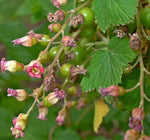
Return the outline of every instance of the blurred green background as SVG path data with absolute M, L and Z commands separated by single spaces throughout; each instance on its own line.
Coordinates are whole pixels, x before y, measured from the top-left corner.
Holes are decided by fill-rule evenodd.
M 81 110 L 74 109 L 70 111 L 71 117 L 71 125 L 56 126 L 57 122 L 55 121 L 57 114 L 60 109 L 59 107 L 51 107 L 46 121 L 42 121 L 35 118 L 38 116 L 38 110 L 36 106 L 30 115 L 28 120 L 27 127 L 25 131 L 25 136 L 18 139 L 25 140 L 51 140 L 51 136 L 53 140 L 93 140 L 122 140 L 125 131 L 129 129 L 128 124 L 128 118 L 130 114 L 126 111 L 121 111 L 118 109 L 110 106 L 110 112 L 104 120 L 103 124 L 100 129 L 100 133 L 96 135 L 93 131 L 93 124 L 94 106 L 90 105 Z M 30 48 L 25 47 L 20 45 L 16 46 L 13 46 L 12 40 L 25 36 L 27 32 L 28 32 L 32 29 L 37 33 L 43 33 L 52 36 L 49 31 L 48 28 L 49 23 L 46 19 L 47 13 L 50 12 L 54 13 L 56 9 L 50 2 L 50 0 L 0 0 L 0 59 L 4 57 L 8 60 L 16 60 L 21 63 L 28 64 L 31 60 L 36 59 L 40 51 L 45 49 L 44 47 L 38 44 Z M 17 116 L 20 113 L 25 113 L 32 104 L 34 98 L 29 98 L 28 100 L 23 102 L 19 102 L 12 97 L 7 97 L 7 88 L 20 89 L 24 89 L 31 94 L 33 90 L 40 85 L 41 81 L 30 77 L 24 72 L 20 72 L 13 74 L 6 71 L 3 75 L 0 71 L 0 140 L 13 140 L 14 138 L 11 134 L 10 128 L 13 124 L 12 123 L 13 118 Z M 68 4 L 61 8 L 67 11 L 75 8 L 76 4 L 76 0 L 68 0 Z M 147 119 L 145 123 L 146 131 L 148 133 L 150 129 L 148 126 L 150 126 L 150 119 Z M 88 98 L 92 103 L 92 98 L 93 100 L 96 95 L 91 93 Z M 89 110 L 89 106 L 93 106 L 90 108 Z

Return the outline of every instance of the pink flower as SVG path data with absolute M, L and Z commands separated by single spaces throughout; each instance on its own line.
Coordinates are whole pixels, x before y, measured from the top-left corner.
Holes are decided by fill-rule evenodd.
M 60 126 L 61 125 L 63 124 L 66 117 L 67 113 L 65 108 L 63 108 L 63 109 L 59 111 L 57 116 L 56 120 Z
M 142 120 L 143 120 L 145 115 L 144 111 L 140 108 L 134 108 L 132 111 L 132 115 L 129 119 L 129 126 L 134 129 L 138 131 L 141 131 L 143 129 L 142 124 Z
M 60 6 L 65 5 L 66 4 L 68 0 L 51 0 L 51 2 L 55 7 L 60 8 Z
M 20 113 L 19 116 L 14 118 L 13 121 L 13 125 L 15 126 L 11 127 L 12 135 L 16 135 L 15 136 L 16 139 L 21 136 L 21 137 L 25 137 L 24 136 L 23 130 L 25 129 L 27 121 L 27 115 L 25 114 Z
M 11 72 L 14 73 L 18 71 L 22 71 L 24 67 L 23 64 L 19 63 L 16 61 L 14 60 L 8 61 L 7 62 L 5 58 L 2 58 L 1 61 L 1 71 L 4 73 L 6 70 Z
M 63 99 L 65 96 L 65 91 L 63 90 L 59 90 L 58 88 L 54 90 L 56 91 L 55 92 L 56 98 Z
M 11 96 L 15 97 L 18 101 L 23 101 L 28 98 L 28 95 L 26 91 L 22 89 L 18 89 L 16 90 L 7 88 L 9 89 L 7 89 L 8 95 L 6 96 Z
M 126 131 L 125 135 L 123 140 L 138 140 L 139 136 L 139 135 L 138 131 L 137 131 L 133 129 L 130 129 Z
M 41 63 L 39 63 L 41 62 L 37 60 L 33 60 L 33 62 L 32 60 L 27 68 L 27 71 L 28 75 L 32 77 L 41 78 L 41 74 L 45 73 L 44 72 L 44 68 L 43 68 Z
M 40 104 L 38 105 L 39 111 L 39 117 L 38 115 L 37 119 L 40 119 L 44 121 L 45 119 L 46 121 L 46 117 L 48 113 L 48 108 L 43 105 L 44 104 Z
M 58 102 L 59 100 L 64 98 L 65 96 L 65 91 L 61 90 L 55 89 L 55 92 L 52 92 L 47 95 L 43 100 L 43 102 L 44 106 L 49 107 L 50 107 Z
M 24 37 L 16 39 L 12 41 L 14 44 L 15 45 L 19 45 L 20 44 L 27 47 L 31 47 L 37 43 L 39 41 L 37 39 L 30 36 L 24 36 Z
M 99 93 L 103 94 L 100 96 L 102 97 L 110 95 L 116 97 L 120 96 L 119 95 L 119 90 L 118 86 L 114 85 L 111 86 L 106 88 L 101 88 L 100 86 Z
M 53 5 L 54 6 L 58 8 L 60 8 L 60 5 L 59 0 L 51 0 L 51 2 Z

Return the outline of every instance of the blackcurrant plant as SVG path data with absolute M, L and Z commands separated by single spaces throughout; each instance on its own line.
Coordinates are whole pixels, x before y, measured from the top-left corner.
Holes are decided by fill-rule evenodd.
M 150 123 L 148 118 L 150 114 L 149 110 L 150 96 L 150 61 L 149 57 L 150 31 L 150 0 L 82 0 L 41 0 L 35 1 L 26 0 L 17 12 L 23 15 L 31 13 L 31 22 L 35 26 L 30 26 L 30 30 L 21 25 L 21 28 L 18 24 L 14 27 L 14 22 L 8 33 L 9 23 L 0 24 L 0 30 L 2 33 L 0 40 L 5 46 L 9 46 L 7 49 L 8 56 L 1 58 L 1 72 L 6 74 L 1 74 L 0 87 L 1 94 L 7 92 L 7 96 L 13 96 L 20 104 L 15 107 L 10 107 L 15 105 L 2 94 L 1 104 L 2 110 L 1 114 L 5 116 L 3 108 L 14 108 L 5 115 L 13 116 L 19 114 L 13 120 L 13 124 L 11 131 L 15 138 L 23 137 L 24 140 L 30 139 L 45 140 L 59 139 L 92 140 L 100 139 L 125 140 L 150 140 Z M 6 137 L 0 133 L 0 139 L 9 139 L 10 134 Z M 6 120 L 10 122 L 9 117 L 2 117 L 1 115 L 0 120 Z M 37 116 L 36 106 L 40 114 Z M 13 43 L 14 44 L 10 44 L 10 37 Z M 40 120 L 47 121 L 42 123 Z M 12 81 L 8 83 L 5 81 Z

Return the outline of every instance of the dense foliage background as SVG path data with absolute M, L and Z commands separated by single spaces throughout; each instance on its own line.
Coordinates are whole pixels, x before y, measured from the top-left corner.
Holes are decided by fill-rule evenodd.
M 67 121 L 66 125 L 58 126 L 55 120 L 58 112 L 61 108 L 56 106 L 51 108 L 48 114 L 46 122 L 35 118 L 38 116 L 38 111 L 37 107 L 35 107 L 28 119 L 27 127 L 25 131 L 25 136 L 18 139 L 25 140 L 45 140 L 53 138 L 53 140 L 113 140 L 122 140 L 125 133 L 125 131 L 129 129 L 128 125 L 129 121 L 130 111 L 134 108 L 138 106 L 140 99 L 140 92 L 138 87 L 136 90 L 132 91 L 121 97 L 118 98 L 123 104 L 123 108 L 117 108 L 112 105 L 112 101 L 108 97 L 107 101 L 110 109 L 110 111 L 104 119 L 98 134 L 94 133 L 93 128 L 94 107 L 93 103 L 93 99 L 99 96 L 96 91 L 90 92 L 87 96 L 89 104 L 85 108 L 78 110 L 75 108 L 70 111 L 71 120 Z M 0 0 L 0 58 L 6 57 L 8 61 L 9 60 L 16 60 L 24 64 L 28 64 L 32 60 L 36 59 L 40 51 L 45 49 L 39 44 L 35 45 L 31 48 L 23 47 L 20 45 L 13 47 L 13 43 L 11 41 L 15 39 L 23 36 L 32 29 L 37 33 L 42 33 L 50 35 L 52 38 L 53 34 L 48 29 L 49 22 L 46 20 L 47 12 L 55 12 L 57 8 L 54 7 L 49 0 Z M 7 88 L 11 88 L 18 89 L 22 88 L 32 94 L 33 90 L 41 84 L 41 81 L 30 77 L 24 72 L 20 72 L 13 74 L 9 72 L 5 72 L 3 75 L 0 71 L 0 140 L 11 140 L 15 139 L 12 135 L 10 129 L 12 125 L 12 119 L 16 116 L 21 112 L 26 112 L 31 105 L 34 99 L 30 98 L 28 100 L 23 102 L 19 102 L 12 97 L 7 98 Z M 132 88 L 137 82 L 139 78 L 139 67 L 137 67 L 131 74 L 123 76 L 122 81 L 120 85 L 127 89 Z M 150 136 L 150 115 L 149 106 L 148 102 L 145 102 L 145 110 L 146 116 L 144 120 L 145 133 Z M 68 0 L 68 4 L 61 8 L 67 11 L 76 8 L 76 0 Z M 84 85 L 83 89 L 89 91 L 99 87 L 96 84 L 96 80 L 94 87 L 90 87 L 88 83 L 93 81 L 92 77 L 89 82 L 86 82 L 86 78 L 82 81 L 81 85 L 85 84 Z M 150 78 L 147 76 L 145 76 L 145 87 L 147 95 L 150 93 L 149 89 L 150 83 Z M 129 17 L 122 15 L 121 21 L 126 20 L 130 21 L 132 18 L 132 12 L 135 13 L 136 8 L 133 8 L 133 11 L 130 11 Z M 102 31 L 105 31 L 109 26 L 109 22 L 107 26 L 107 24 L 101 23 Z M 111 45 L 114 46 L 114 52 L 115 50 L 115 45 L 119 43 L 117 39 L 118 38 L 114 38 Z M 105 76 L 101 79 L 105 79 L 106 74 L 110 72 L 108 68 L 104 68 L 104 71 L 109 71 L 104 74 L 103 70 L 100 75 Z M 98 16 L 99 10 L 95 6 L 95 15 Z M 116 25 L 118 24 L 115 18 L 112 24 Z M 128 11 L 128 6 L 124 4 L 125 11 Z M 136 57 L 131 52 L 131 60 Z M 106 82 L 105 86 L 109 86 L 111 83 Z M 93 69 L 92 65 L 89 69 L 91 73 Z M 121 77 L 117 77 L 115 83 L 118 83 L 118 79 Z M 103 1 L 104 3 L 109 3 L 109 0 Z M 115 71 L 120 73 L 116 66 Z M 105 54 L 109 56 L 108 52 L 104 51 Z M 96 55 L 93 61 L 97 60 Z M 117 10 L 118 6 L 113 8 Z M 99 17 L 98 21 L 99 20 L 104 17 Z M 125 40 L 122 44 L 126 44 Z M 101 50 L 97 54 L 100 58 L 99 53 Z M 135 5 L 132 3 L 131 7 Z M 147 61 L 147 66 L 149 67 L 148 62 Z M 118 59 L 123 60 L 121 57 Z M 124 19 L 125 16 L 128 19 Z M 99 83 L 103 83 L 100 80 Z M 65 31 L 68 32 L 69 29 Z

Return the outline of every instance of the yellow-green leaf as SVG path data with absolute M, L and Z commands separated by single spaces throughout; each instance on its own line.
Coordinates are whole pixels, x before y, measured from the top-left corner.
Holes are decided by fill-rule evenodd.
M 102 122 L 104 116 L 105 117 L 106 116 L 110 109 L 109 108 L 105 102 L 100 100 L 97 100 L 95 103 L 95 108 L 94 123 L 94 130 L 97 134 L 98 130 L 98 129 Z

